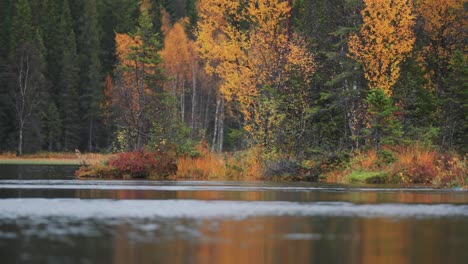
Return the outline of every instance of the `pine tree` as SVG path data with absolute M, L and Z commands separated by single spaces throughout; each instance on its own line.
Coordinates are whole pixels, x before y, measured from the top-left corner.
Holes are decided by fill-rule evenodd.
M 147 10 L 143 9 L 141 14 L 138 20 L 139 24 L 133 36 L 126 34 L 116 34 L 117 52 L 119 64 L 116 70 L 116 83 L 113 88 L 113 97 L 114 109 L 120 129 L 117 133 L 125 140 L 120 140 L 120 145 L 132 150 L 139 149 L 147 143 L 151 125 L 151 120 L 165 119 L 168 115 L 164 117 L 156 115 L 163 113 L 162 105 L 158 96 L 163 93 L 161 88 L 162 72 L 160 64 L 161 60 L 159 53 L 160 45 L 157 35 L 153 31 L 153 26 Z
M 44 42 L 46 50 L 47 73 L 46 75 L 47 79 L 51 81 L 51 92 L 54 102 L 58 102 L 58 95 L 61 89 L 59 82 L 60 71 L 63 66 L 62 63 L 62 50 L 65 48 L 63 38 L 60 31 L 60 5 L 58 0 L 44 0 L 42 4 L 41 16 L 40 19 L 41 27 L 44 37 Z
M 12 89 L 14 95 L 16 119 L 16 127 L 18 132 L 17 151 L 18 156 L 23 154 L 25 138 L 31 127 L 35 128 L 35 137 L 40 135 L 41 106 L 43 106 L 47 90 L 47 82 L 44 75 L 45 69 L 45 61 L 44 57 L 45 49 L 43 45 L 42 35 L 39 29 L 35 29 L 32 23 L 31 9 L 27 0 L 18 0 L 16 3 L 16 11 L 12 21 L 13 29 L 11 33 L 10 63 L 12 75 Z M 41 145 L 40 141 L 36 139 L 35 144 Z
M 440 94 L 440 100 L 442 105 L 441 126 L 441 142 L 442 148 L 450 148 L 455 147 L 465 152 L 465 154 L 467 149 L 468 129 L 468 69 L 467 56 L 462 51 L 456 50 L 454 54 L 449 66 L 449 74 L 446 80 L 444 78 L 444 86 L 446 87 Z
M 393 104 L 391 99 L 383 89 L 372 89 L 369 93 L 366 99 L 366 103 L 368 104 L 368 110 L 370 126 L 367 131 L 367 135 L 377 151 L 379 151 L 382 145 L 394 145 L 401 137 L 401 125 L 398 119 L 396 119 L 394 114 L 398 109 Z
M 130 33 L 136 26 L 138 11 L 138 5 L 137 0 L 98 0 L 98 13 L 99 17 L 100 39 L 101 50 L 100 57 L 103 73 L 112 73 L 117 61 L 115 54 L 116 45 L 115 42 L 115 33 Z
M 101 65 L 99 57 L 100 50 L 97 12 L 95 0 L 84 0 L 82 3 L 82 13 L 79 21 L 80 29 L 77 45 L 80 69 L 80 86 L 79 91 L 83 122 L 82 140 L 88 151 L 95 151 L 96 143 L 96 136 L 99 114 L 99 104 L 102 97 L 101 76 Z
M 61 88 L 59 104 L 59 110 L 61 114 L 62 122 L 62 141 L 64 151 L 65 150 L 71 151 L 79 147 L 80 135 L 79 127 L 80 121 L 80 110 L 78 90 L 79 72 L 78 59 L 76 47 L 76 41 L 69 7 L 68 0 L 65 0 L 63 4 L 62 13 L 60 23 L 60 34 L 64 42 L 64 48 L 62 51 L 61 62 L 62 68 L 61 68 L 59 84 Z
M 8 139 L 11 134 L 14 134 L 14 119 L 15 114 L 8 88 L 9 88 L 8 82 L 9 80 L 8 72 L 9 64 L 8 56 L 10 47 L 11 27 L 13 11 L 15 0 L 5 0 L 0 2 L 0 149 L 7 149 L 8 145 Z
M 55 151 L 60 149 L 61 122 L 60 115 L 57 107 L 54 102 L 50 102 L 44 116 L 46 128 L 46 133 L 47 147 L 49 152 Z

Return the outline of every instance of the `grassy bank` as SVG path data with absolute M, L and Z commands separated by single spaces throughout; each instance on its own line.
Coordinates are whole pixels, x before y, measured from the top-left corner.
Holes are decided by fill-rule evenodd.
M 80 161 L 78 160 L 70 160 L 50 159 L 23 159 L 19 158 L 21 159 L 0 159 L 0 164 L 5 164 L 26 165 L 80 165 Z
M 209 152 L 206 146 L 198 146 L 196 150 L 197 154 L 193 156 L 187 155 L 178 155 L 162 152 L 137 151 L 117 154 L 101 162 L 88 166 L 83 166 L 75 173 L 78 178 L 105 178 L 133 179 L 137 178 L 154 179 L 189 180 L 256 180 L 262 178 L 264 174 L 262 168 L 261 162 L 256 158 L 258 153 L 254 149 L 240 152 L 218 154 Z
M 85 164 L 92 165 L 100 163 L 108 159 L 110 155 L 94 153 L 90 153 L 82 154 L 79 158 L 75 153 L 69 152 L 63 152 L 59 153 L 53 152 L 42 152 L 38 153 L 32 154 L 27 154 L 20 157 L 17 156 L 13 153 L 4 153 L 0 154 L 0 164 L 4 164 L 41 165 L 80 165 Z
M 343 163 L 325 174 L 325 178 L 327 182 L 348 183 L 382 183 L 405 184 L 422 184 L 445 187 L 456 186 L 466 186 L 467 182 L 467 159 L 455 153 L 441 153 L 433 149 L 417 146 L 401 147 L 387 148 L 378 152 L 371 150 L 355 153 L 349 161 Z
M 135 178 L 158 179 L 187 180 L 238 180 L 242 181 L 255 180 L 297 180 L 301 181 L 320 180 L 331 183 L 346 183 L 393 184 L 421 184 L 445 187 L 467 185 L 467 165 L 466 158 L 455 153 L 441 153 L 433 149 L 416 146 L 412 146 L 385 148 L 378 152 L 374 150 L 360 151 L 341 159 L 332 159 L 325 157 L 319 157 L 314 160 L 298 160 L 291 158 L 278 158 L 266 160 L 262 157 L 261 150 L 255 148 L 239 152 L 218 154 L 209 152 L 206 146 L 199 146 L 196 150 L 197 155 L 179 155 L 157 152 L 137 151 L 112 155 L 90 154 L 84 154 L 82 160 L 73 157 L 74 153 L 44 153 L 20 158 L 0 156 L 0 163 L 21 164 L 65 164 L 76 165 L 83 161 L 89 166 L 83 166 L 75 175 L 80 178 L 110 178 L 131 179 Z

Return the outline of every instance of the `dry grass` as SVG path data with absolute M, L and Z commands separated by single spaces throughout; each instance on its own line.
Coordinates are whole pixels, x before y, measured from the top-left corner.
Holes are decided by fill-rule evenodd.
M 77 164 L 77 165 L 85 163 L 86 164 L 95 164 L 103 162 L 109 159 L 113 155 L 107 154 L 91 153 L 87 153 L 81 154 L 80 158 L 73 152 L 41 152 L 33 154 L 26 154 L 22 156 L 18 157 L 15 153 L 11 152 L 7 152 L 0 154 L 0 160 L 2 160 L 2 163 L 22 163 L 24 164 L 29 162 L 34 164 L 38 163 L 47 164 L 49 163 L 54 164 Z
M 395 156 L 397 160 L 392 166 L 391 171 L 392 171 L 392 175 L 400 178 L 399 180 L 405 183 L 432 183 L 440 173 L 439 169 L 437 168 L 436 163 L 439 157 L 439 153 L 437 151 L 421 147 L 416 145 L 417 146 L 400 147 L 395 149 Z
M 345 183 L 347 182 L 347 178 L 349 173 L 345 171 L 339 170 L 332 170 L 334 171 L 330 171 L 325 174 L 325 182 L 330 183 Z
M 423 184 L 430 184 L 440 186 L 466 186 L 467 168 L 467 160 L 468 156 L 462 157 L 454 153 L 440 153 L 433 149 L 417 145 L 410 146 L 402 146 L 384 150 L 394 156 L 393 162 L 386 161 L 373 150 L 360 153 L 356 153 L 349 163 L 326 174 L 326 181 L 336 183 L 348 183 L 355 176 L 374 175 L 371 173 L 380 173 L 380 175 L 387 175 L 386 182 L 408 184 L 412 183 Z
M 353 167 L 357 167 L 357 169 L 367 171 L 374 171 L 378 169 L 378 156 L 376 151 L 372 149 L 368 151 L 361 154 L 357 154 L 354 160 L 353 158 L 352 165 Z
M 212 153 L 205 149 L 206 150 L 198 150 L 202 154 L 198 157 L 179 157 L 177 165 L 178 169 L 176 178 L 181 179 L 214 180 L 257 180 L 263 177 L 264 173 L 263 166 L 258 156 L 258 151 L 254 149 L 235 153 L 227 153 L 220 155 Z
M 187 178 L 200 180 L 217 179 L 222 179 L 226 178 L 226 166 L 224 160 L 220 157 L 214 154 L 210 154 L 195 158 L 189 157 L 183 157 L 178 159 L 177 165 L 178 169 L 177 174 L 177 178 Z

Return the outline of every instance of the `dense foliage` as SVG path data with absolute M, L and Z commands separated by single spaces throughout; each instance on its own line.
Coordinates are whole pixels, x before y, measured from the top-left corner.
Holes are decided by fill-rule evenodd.
M 75 174 L 79 177 L 108 178 L 151 178 L 160 179 L 175 175 L 177 171 L 176 161 L 174 156 L 164 152 L 159 151 L 153 152 L 141 151 L 136 151 L 120 153 L 112 157 L 107 161 L 103 163 L 98 163 L 91 166 L 87 165 L 81 167 Z
M 209 142 L 211 152 L 234 151 L 255 147 L 264 165 L 280 172 L 290 167 L 300 171 L 300 164 L 347 159 L 353 151 L 375 148 L 377 152 L 386 147 L 418 144 L 429 149 L 456 150 L 463 156 L 467 150 L 467 62 L 465 32 L 466 18 L 463 0 L 136 0 L 40 0 L 2 0 L 0 6 L 0 151 L 16 151 L 19 155 L 39 151 L 69 151 L 73 150 L 111 152 L 134 151 L 146 148 L 152 151 L 171 151 L 184 156 L 194 152 L 197 141 Z

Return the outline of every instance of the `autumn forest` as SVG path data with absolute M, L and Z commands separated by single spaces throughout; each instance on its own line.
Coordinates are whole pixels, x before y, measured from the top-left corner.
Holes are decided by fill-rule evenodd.
M 74 151 L 112 153 L 134 151 L 139 149 L 174 151 L 179 155 L 200 156 L 200 145 L 211 153 L 237 153 L 250 150 L 271 174 L 305 172 L 309 175 L 331 172 L 328 168 L 347 162 L 356 165 L 355 153 L 375 153 L 377 168 L 383 162 L 391 163 L 402 155 L 402 149 L 413 149 L 445 153 L 462 160 L 468 148 L 466 24 L 466 1 L 462 0 L 82 0 L 2 0 L 0 6 L 0 152 L 14 152 L 18 155 L 43 151 L 56 152 Z

